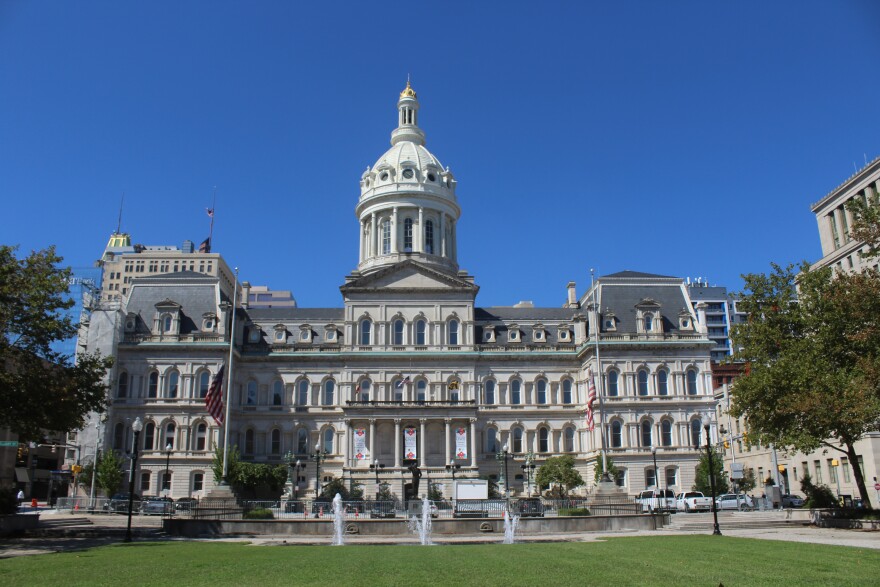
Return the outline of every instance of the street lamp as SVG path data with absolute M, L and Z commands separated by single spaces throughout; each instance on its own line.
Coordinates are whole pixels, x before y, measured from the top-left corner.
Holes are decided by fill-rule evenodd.
M 708 460 L 710 487 L 712 494 L 712 508 L 714 524 L 713 529 L 713 535 L 721 535 L 721 532 L 718 523 L 714 471 L 712 459 L 711 447 L 709 437 L 710 428 L 709 424 L 705 424 L 704 428 L 706 435 L 706 447 Z
M 450 460 L 449 464 L 445 466 L 446 470 L 451 472 L 453 485 L 455 481 L 455 476 L 456 470 L 460 469 L 462 465 L 455 463 L 454 458 Z
M 507 463 L 509 456 L 508 448 L 508 444 L 505 443 L 502 448 L 500 452 L 496 454 L 496 459 L 500 464 L 503 460 L 503 468 L 502 473 L 504 485 L 505 495 L 505 499 L 509 499 L 509 487 L 508 478 Z
M 374 460 L 369 466 L 369 469 L 375 473 L 376 493 L 376 501 L 380 500 L 379 499 L 379 475 L 381 469 L 382 471 L 385 467 L 385 464 L 379 463 L 378 460 Z
M 526 473 L 527 477 L 527 487 L 528 497 L 531 497 L 531 476 L 536 466 L 533 461 L 534 457 L 533 453 L 529 452 L 526 456 L 525 464 L 521 465 L 521 469 Z
M 654 497 L 655 505 L 655 512 L 659 511 L 659 506 L 658 497 L 657 493 L 660 485 L 659 481 L 657 463 L 656 458 L 656 454 L 657 450 L 656 446 L 652 446 L 651 449 L 654 467 L 655 483 Z
M 321 464 L 327 457 L 327 453 L 320 450 L 316 450 L 313 454 L 309 456 L 309 459 L 315 461 L 316 465 L 316 498 L 320 496 L 321 486 L 321 481 L 320 472 Z
M 170 463 L 170 459 L 172 451 L 172 443 L 167 443 L 165 448 L 166 456 L 166 465 L 165 474 L 163 480 L 163 489 L 167 491 L 166 497 L 169 497 L 171 492 L 171 482 Z
M 141 419 L 137 417 L 132 425 L 134 433 L 132 455 L 132 459 L 129 482 L 129 490 L 127 527 L 124 542 L 132 542 L 131 532 L 131 528 L 133 501 L 135 474 L 136 466 L 138 458 L 138 442 L 140 433 L 143 427 Z

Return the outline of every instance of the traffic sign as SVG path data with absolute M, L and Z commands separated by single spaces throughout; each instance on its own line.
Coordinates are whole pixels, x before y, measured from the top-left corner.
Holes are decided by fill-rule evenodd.
M 874 489 L 880 491 L 880 482 L 874 484 Z
M 17 447 L 20 443 L 17 441 L 0 441 L 0 447 Z

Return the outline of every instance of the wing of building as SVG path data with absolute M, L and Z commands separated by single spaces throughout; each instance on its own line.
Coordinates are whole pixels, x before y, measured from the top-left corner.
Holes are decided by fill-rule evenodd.
M 620 471 L 616 482 L 632 494 L 656 484 L 651 448 L 656 446 L 660 485 L 676 491 L 691 488 L 699 453 L 696 448 L 704 422 L 714 425 L 710 354 L 714 344 L 707 336 L 705 315 L 693 309 L 687 285 L 679 278 L 627 271 L 601 277 L 579 297 L 574 283 L 560 290 L 561 307 L 480 307 L 475 278 L 459 268 L 457 225 L 461 212 L 454 175 L 426 147 L 425 134 L 418 125 L 419 101 L 409 83 L 398 99 L 398 124 L 391 136 L 391 147 L 360 177 L 360 196 L 354 206 L 360 238 L 356 267 L 341 284 L 339 308 L 270 307 L 241 302 L 235 313 L 229 437 L 247 461 L 281 464 L 296 458 L 309 465 L 296 485 L 299 497 L 314 495 L 317 484 L 339 476 L 373 486 L 372 463 L 384 464 L 383 478 L 401 498 L 413 463 L 434 483 L 449 480 L 446 464 L 461 464 L 458 476 L 502 475 L 503 469 L 495 455 L 506 445 L 511 457 L 507 482 L 513 495 L 529 492 L 519 467 L 530 454 L 538 466 L 551 456 L 572 455 L 590 490 L 605 430 L 608 453 Z M 103 438 L 106 446 L 123 451 L 131 441 L 130 423 L 138 416 L 145 422 L 136 486 L 144 494 L 159 494 L 169 485 L 172 498 L 204 494 L 212 488 L 211 459 L 223 433 L 203 405 L 212 377 L 227 360 L 233 299 L 243 300 L 220 258 L 202 273 L 189 258 L 175 271 L 123 275 L 124 296 L 92 314 L 84 345 L 117 356 L 111 383 L 113 399 Z M 599 374 L 594 431 L 586 427 L 587 369 Z M 326 453 L 318 481 L 313 454 Z M 116 265 L 138 267 L 135 251 Z

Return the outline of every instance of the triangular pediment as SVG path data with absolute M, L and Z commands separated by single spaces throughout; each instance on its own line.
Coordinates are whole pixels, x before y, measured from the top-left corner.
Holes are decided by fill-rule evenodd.
M 344 292 L 375 290 L 420 291 L 470 291 L 476 293 L 479 288 L 468 280 L 436 270 L 411 260 L 407 260 L 371 274 L 355 278 L 339 288 Z

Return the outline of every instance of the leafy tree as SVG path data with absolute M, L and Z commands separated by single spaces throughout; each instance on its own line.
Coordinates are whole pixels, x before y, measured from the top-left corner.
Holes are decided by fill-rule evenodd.
M 560 497 L 565 498 L 571 489 L 584 485 L 585 483 L 579 472 L 574 467 L 574 458 L 570 455 L 548 458 L 540 467 L 537 472 L 535 479 L 537 485 L 542 488 L 546 488 L 553 483 L 557 484 L 562 488 Z
M 103 492 L 106 497 L 110 497 L 118 491 L 123 481 L 123 469 L 124 461 L 112 450 L 108 450 L 101 454 L 98 461 L 96 475 L 96 485 Z
M 78 475 L 76 475 L 76 486 L 83 488 L 87 493 L 91 487 L 92 477 L 92 471 L 96 469 L 93 462 L 88 462 L 82 465 L 82 469 Z
M 876 428 L 880 417 L 880 274 L 875 270 L 833 274 L 830 268 L 812 270 L 805 262 L 797 275 L 792 266 L 784 268 L 774 265 L 771 274 L 745 275 L 746 291 L 738 306 L 749 315 L 747 322 L 733 326 L 734 345 L 741 348 L 734 358 L 747 363 L 746 373 L 737 379 L 732 391 L 732 414 L 745 417 L 750 441 L 808 453 L 824 447 L 847 455 L 859 493 L 865 503 L 870 502 L 854 443 Z
M 498 481 L 486 474 L 480 474 L 479 479 L 488 481 L 487 488 L 487 494 L 489 499 L 498 499 L 503 497 L 499 489 Z
M 830 508 L 839 506 L 837 499 L 829 487 L 825 485 L 814 485 L 808 472 L 805 474 L 801 482 L 801 488 L 805 495 L 805 507 L 810 508 Z
M 75 336 L 78 325 L 62 312 L 73 306 L 73 300 L 67 298 L 70 270 L 57 267 L 62 260 L 53 248 L 33 252 L 22 260 L 16 258 L 17 247 L 0 246 L 0 406 L 0 427 L 7 427 L 23 441 L 39 441 L 45 430 L 67 431 L 83 428 L 86 416 L 92 411 L 103 412 L 106 406 L 107 387 L 103 382 L 106 371 L 112 364 L 112 359 L 93 354 L 81 354 L 73 365 L 73 358 L 54 351 L 50 345 Z
M 320 495 L 320 499 L 330 501 L 335 498 L 336 494 L 340 495 L 343 501 L 349 501 L 362 499 L 363 495 L 363 490 L 360 486 L 360 484 L 356 484 L 353 491 L 349 490 L 344 479 L 335 477 L 328 481 L 324 486 Z
M 429 500 L 435 502 L 439 502 L 444 500 L 443 494 L 440 488 L 440 483 L 430 482 L 427 496 Z
M 597 460 L 594 471 L 594 483 L 598 484 L 602 479 L 602 475 L 604 471 L 601 456 Z M 611 458 L 606 455 L 606 459 L 609 475 L 611 480 L 614 481 L 618 473 L 618 469 Z
M 219 484 L 223 479 L 223 448 L 218 444 L 215 448 L 214 454 L 211 466 L 215 484 Z M 230 479 L 235 479 L 237 469 L 240 462 L 240 453 L 237 445 L 231 445 L 227 453 L 227 472 Z
M 398 502 L 397 497 L 392 493 L 390 484 L 386 482 L 382 482 L 379 486 L 379 490 L 376 497 L 378 501 L 388 501 L 396 503 L 395 506 Z
M 851 228 L 851 235 L 855 241 L 864 241 L 869 247 L 864 256 L 871 257 L 877 257 L 880 253 L 880 204 L 877 200 L 866 202 L 857 198 L 853 198 L 845 204 L 847 209 L 851 212 L 853 219 L 853 224 Z
M 744 471 L 743 478 L 736 481 L 737 486 L 739 491 L 747 493 L 755 489 L 757 482 L 754 471 L 753 469 L 749 468 Z
M 707 453 L 701 452 L 700 460 L 697 466 L 695 474 L 695 482 L 692 488 L 693 491 L 699 491 L 708 496 L 712 495 L 709 473 L 709 461 Z M 723 462 L 718 452 L 715 448 L 710 446 L 710 450 L 712 454 L 712 470 L 714 475 L 715 495 L 716 496 L 729 492 L 729 486 L 726 472 L 723 471 Z

